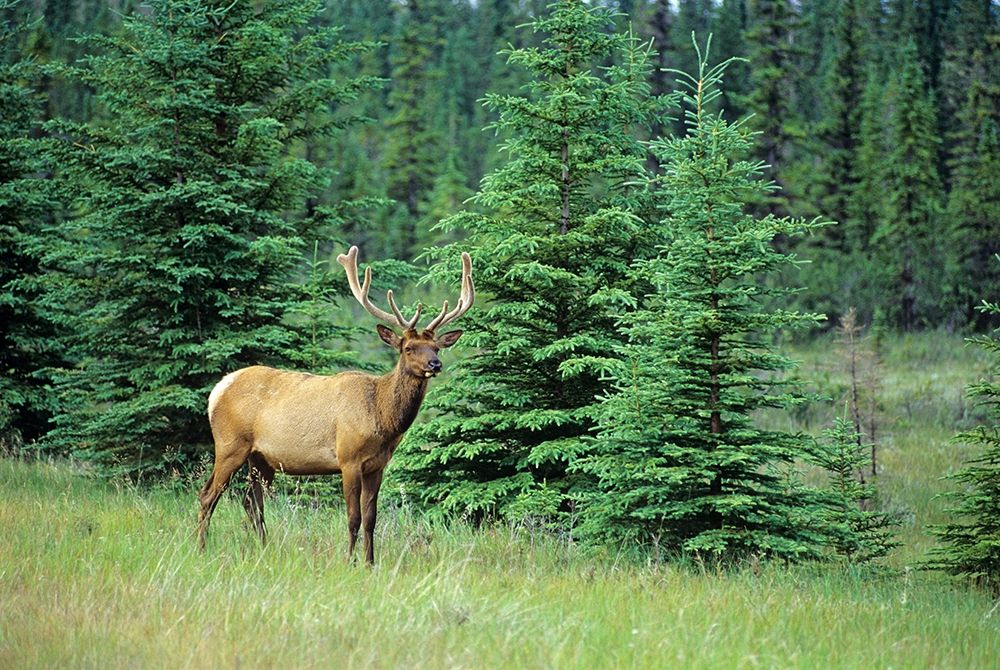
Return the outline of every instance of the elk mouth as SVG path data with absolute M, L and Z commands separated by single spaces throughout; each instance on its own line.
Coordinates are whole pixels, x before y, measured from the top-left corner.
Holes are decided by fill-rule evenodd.
M 438 373 L 439 372 L 431 371 L 425 371 L 424 374 L 424 378 L 429 378 L 436 377 Z

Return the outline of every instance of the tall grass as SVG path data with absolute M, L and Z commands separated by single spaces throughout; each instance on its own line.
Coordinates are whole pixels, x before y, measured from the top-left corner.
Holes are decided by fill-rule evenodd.
M 940 517 L 933 493 L 943 487 L 937 479 L 962 461 L 961 448 L 947 443 L 961 412 L 949 389 L 966 383 L 980 361 L 966 350 L 937 352 L 921 364 L 908 355 L 887 363 L 887 391 L 896 409 L 906 396 L 916 409 L 911 420 L 892 423 L 879 480 L 894 504 L 907 511 L 906 547 L 891 559 L 895 570 L 878 572 L 832 566 L 751 565 L 726 573 L 703 566 L 631 565 L 613 555 L 588 555 L 560 538 L 507 526 L 476 530 L 461 524 L 446 527 L 425 521 L 402 505 L 387 505 L 379 521 L 378 566 L 373 570 L 345 561 L 346 529 L 342 509 L 314 509 L 282 491 L 266 502 L 271 541 L 263 550 L 251 539 L 239 503 L 227 494 L 215 515 L 206 554 L 194 551 L 195 483 L 186 491 L 120 488 L 85 477 L 66 464 L 0 462 L 0 668 L 627 668 L 819 668 L 995 668 L 1000 657 L 1000 613 L 996 602 L 941 576 L 911 569 L 928 544 L 920 525 Z M 800 351 L 808 366 L 820 364 L 826 350 Z M 917 376 L 937 373 L 939 381 L 926 390 Z M 808 418 L 817 424 L 837 403 Z

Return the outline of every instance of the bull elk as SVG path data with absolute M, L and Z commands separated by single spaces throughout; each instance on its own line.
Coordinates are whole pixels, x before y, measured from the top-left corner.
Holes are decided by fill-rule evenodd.
M 395 369 L 380 377 L 352 370 L 327 377 L 254 365 L 228 374 L 213 389 L 208 400 L 208 413 L 215 446 L 214 470 L 199 494 L 198 545 L 204 551 L 206 533 L 217 502 L 235 472 L 249 462 L 249 485 L 242 503 L 261 542 L 266 542 L 263 500 L 264 489 L 273 481 L 276 470 L 293 475 L 342 474 L 349 535 L 348 556 L 353 556 L 358 533 L 363 521 L 366 563 L 374 563 L 374 534 L 377 499 L 384 470 L 404 434 L 415 419 L 424 397 L 429 379 L 443 370 L 437 352 L 456 343 L 463 331 L 457 329 L 437 336 L 436 331 L 464 314 L 474 303 L 470 256 L 463 252 L 460 298 L 452 312 L 446 300 L 440 312 L 423 330 L 417 328 L 421 305 L 410 319 L 405 319 L 396 305 L 391 290 L 386 293 L 392 315 L 373 305 L 368 297 L 372 268 L 366 268 L 364 283 L 359 285 L 356 246 L 352 246 L 347 255 L 339 255 L 337 261 L 344 267 L 353 297 L 377 320 L 401 329 L 401 335 L 381 324 L 376 326 L 380 339 L 400 353 Z

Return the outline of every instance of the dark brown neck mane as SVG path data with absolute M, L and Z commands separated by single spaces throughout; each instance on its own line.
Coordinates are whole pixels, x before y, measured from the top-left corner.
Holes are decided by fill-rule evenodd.
M 401 435 L 411 426 L 420 408 L 427 389 L 427 379 L 415 376 L 403 368 L 401 358 L 393 371 L 376 379 L 376 404 L 379 424 L 392 434 Z

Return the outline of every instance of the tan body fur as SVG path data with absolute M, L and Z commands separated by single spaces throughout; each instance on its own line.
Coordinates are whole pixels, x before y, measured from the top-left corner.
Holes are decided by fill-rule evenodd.
M 414 417 L 426 390 L 426 380 L 405 376 L 397 381 L 398 369 L 389 375 L 378 377 L 358 372 L 346 372 L 333 376 L 320 376 L 256 366 L 238 371 L 222 393 L 226 401 L 213 409 L 210 419 L 215 440 L 224 444 L 243 441 L 250 454 L 256 454 L 275 470 L 294 475 L 339 474 L 344 467 L 367 472 L 383 469 L 408 425 L 402 425 L 396 400 L 401 391 L 410 397 Z

